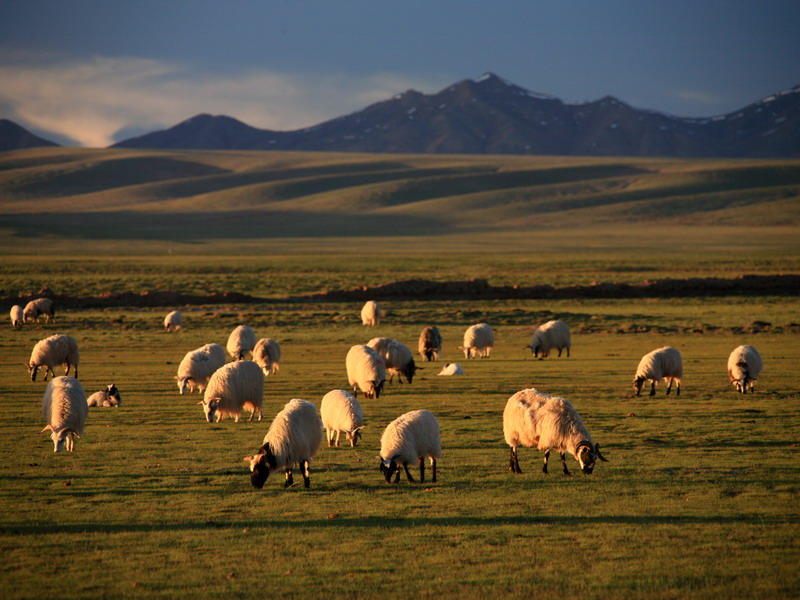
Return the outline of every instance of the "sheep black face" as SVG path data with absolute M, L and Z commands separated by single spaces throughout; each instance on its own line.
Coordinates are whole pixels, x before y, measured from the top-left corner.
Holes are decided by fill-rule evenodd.
M 594 449 L 588 442 L 583 442 L 578 446 L 577 453 L 577 458 L 585 475 L 591 475 L 598 457 L 601 461 L 608 462 L 602 455 L 599 450 L 599 444 L 595 444 Z
M 642 389 L 644 383 L 646 379 L 643 377 L 634 377 L 633 382 L 633 391 L 636 396 L 639 396 Z
M 395 483 L 399 478 L 399 467 L 395 460 L 383 460 L 382 458 L 380 465 L 380 470 L 384 475 L 387 483 L 391 483 L 392 478 L 396 473 Z
M 27 363 L 24 363 L 31 377 L 31 381 L 36 381 L 37 373 L 38 375 L 39 366 L 35 365 L 31 365 Z
M 274 456 L 271 451 L 267 443 L 255 455 L 244 457 L 243 460 L 249 463 L 251 484 L 258 489 L 262 488 L 267 480 L 271 469 L 277 468 L 277 463 Z
M 269 468 L 262 462 L 257 462 L 252 468 L 250 475 L 251 483 L 255 489 L 262 489 L 269 476 Z

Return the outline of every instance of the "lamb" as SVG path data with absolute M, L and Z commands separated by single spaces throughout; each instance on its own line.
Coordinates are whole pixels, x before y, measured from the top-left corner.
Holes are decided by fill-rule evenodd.
M 238 361 L 224 365 L 211 375 L 205 390 L 203 401 L 199 402 L 203 407 L 206 418 L 209 423 L 213 421 L 216 415 L 216 423 L 228 416 L 234 416 L 235 423 L 239 421 L 241 411 L 244 407 L 251 411 L 250 422 L 258 412 L 258 421 L 262 418 L 262 408 L 264 388 L 264 376 L 262 371 L 256 363 L 251 361 Z
M 271 338 L 261 338 L 256 344 L 253 350 L 253 359 L 262 369 L 266 377 L 267 376 L 275 374 L 279 371 L 281 356 L 281 348 L 279 343 L 275 340 Z
M 465 332 L 463 342 L 463 346 L 459 346 L 459 349 L 463 350 L 465 358 L 469 359 L 478 356 L 482 358 L 489 358 L 494 342 L 494 333 L 491 327 L 485 323 L 481 323 L 470 326 Z
M 253 329 L 247 325 L 239 325 L 230 333 L 227 343 L 227 351 L 232 357 L 234 361 L 243 360 L 245 356 L 248 352 L 252 352 L 257 342 L 257 338 Z
M 180 394 L 184 394 L 188 387 L 188 393 L 192 394 L 196 388 L 199 393 L 203 393 L 208 384 L 209 379 L 213 373 L 225 364 L 225 352 L 219 344 L 208 344 L 202 347 L 187 353 L 180 363 L 175 378 Z
M 436 375 L 441 376 L 447 376 L 464 375 L 463 368 L 457 363 L 449 363 Z
M 54 320 L 54 311 L 53 302 L 51 299 L 42 297 L 30 301 L 26 305 L 23 311 L 23 320 L 26 324 L 34 319 L 39 324 L 39 316 L 44 314 L 46 318 L 46 323 L 50 323 L 51 320 Z
M 434 415 L 426 410 L 414 410 L 406 413 L 397 418 L 387 426 L 381 438 L 380 469 L 384 475 L 387 483 L 391 483 L 392 476 L 395 475 L 394 484 L 399 482 L 401 464 L 409 482 L 415 481 L 408 469 L 409 462 L 418 461 L 420 474 L 420 483 L 425 481 L 425 472 L 424 460 L 427 456 L 431 461 L 432 473 L 432 481 L 436 482 L 437 478 L 436 469 L 436 462 L 442 455 L 439 425 Z
M 384 361 L 371 347 L 363 345 L 353 345 L 346 355 L 346 368 L 349 383 L 355 393 L 359 388 L 363 392 L 365 399 L 378 398 L 382 392 L 386 377 L 386 369 Z
M 378 325 L 382 316 L 381 306 L 376 302 L 371 300 L 365 303 L 361 311 L 361 315 L 362 325 L 367 326 L 374 326 Z
M 545 451 L 544 456 L 543 473 L 548 473 L 548 461 L 550 452 L 553 448 L 560 453 L 564 475 L 570 475 L 565 458 L 566 452 L 570 452 L 579 463 L 584 474 L 591 474 L 598 458 L 602 461 L 608 462 L 599 451 L 599 444 L 594 444 L 581 418 L 569 401 L 542 393 L 533 388 L 527 388 L 517 392 L 509 398 L 503 413 L 503 428 L 505 440 L 511 448 L 509 469 L 514 473 L 522 473 L 519 464 L 517 452 L 517 446 L 534 447 Z
M 546 358 L 551 349 L 558 349 L 558 356 L 560 357 L 565 347 L 567 357 L 570 357 L 570 348 L 571 344 L 569 327 L 563 320 L 551 320 L 539 326 L 533 333 L 530 345 L 525 347 L 530 348 L 535 358 L 536 357 Z
M 10 318 L 12 323 L 12 327 L 16 329 L 22 327 L 24 320 L 24 315 L 23 308 L 18 305 L 14 305 L 10 310 Z
M 422 356 L 424 361 L 438 361 L 441 352 L 442 342 L 441 334 L 436 326 L 427 326 L 421 331 L 418 342 L 418 353 Z
M 182 323 L 182 314 L 179 310 L 174 310 L 166 315 L 164 322 L 164 327 L 166 332 L 173 331 L 175 332 L 181 329 Z
M 105 390 L 93 393 L 87 400 L 88 407 L 117 407 L 121 405 L 121 395 L 120 395 L 117 387 L 113 384 L 108 385 Z
M 330 448 L 335 435 L 335 446 L 339 447 L 340 433 L 344 432 L 352 447 L 356 447 L 358 441 L 361 437 L 361 430 L 364 426 L 362 409 L 357 399 L 351 394 L 344 390 L 332 390 L 323 396 L 320 410 L 323 426 L 326 430 L 327 444 Z
M 263 445 L 255 455 L 244 457 L 244 461 L 249 462 L 251 483 L 256 489 L 261 489 L 266 481 L 271 471 L 280 468 L 285 469 L 286 478 L 284 487 L 293 486 L 292 466 L 296 463 L 301 467 L 305 487 L 310 489 L 310 465 L 321 444 L 322 434 L 322 424 L 314 404 L 301 399 L 292 399 L 276 416 L 263 440 Z
M 650 396 L 654 396 L 657 382 L 662 379 L 669 379 L 666 394 L 670 394 L 673 382 L 677 382 L 676 395 L 680 394 L 683 365 L 681 354 L 677 349 L 666 346 L 661 348 L 654 350 L 642 357 L 633 380 L 633 390 L 636 396 L 639 396 L 645 380 L 652 380 Z
M 375 350 L 383 360 L 391 383 L 395 374 L 398 376 L 398 380 L 401 384 L 403 376 L 407 379 L 408 383 L 412 383 L 415 372 L 420 369 L 416 367 L 411 350 L 403 344 L 391 338 L 380 337 L 376 337 L 367 342 L 367 346 Z
M 735 389 L 745 395 L 748 386 L 752 394 L 754 391 L 754 383 L 762 370 L 763 366 L 763 362 L 759 353 L 754 346 L 747 345 L 740 345 L 732 351 L 728 359 L 727 366 L 727 371 L 730 382 L 734 385 Z
M 57 334 L 37 342 L 32 351 L 30 359 L 26 365 L 31 376 L 31 380 L 35 381 L 39 368 L 45 367 L 45 374 L 44 378 L 46 382 L 48 373 L 54 377 L 53 367 L 60 364 L 65 364 L 65 375 L 69 375 L 70 368 L 74 365 L 74 377 L 78 379 L 78 368 L 80 357 L 77 342 L 72 336 Z
M 50 436 L 54 444 L 54 452 L 65 450 L 70 452 L 74 451 L 75 437 L 79 438 L 83 433 L 88 412 L 87 398 L 83 387 L 75 377 L 62 376 L 51 379 L 48 384 L 43 397 L 41 413 L 47 424 L 40 432 L 51 431 Z

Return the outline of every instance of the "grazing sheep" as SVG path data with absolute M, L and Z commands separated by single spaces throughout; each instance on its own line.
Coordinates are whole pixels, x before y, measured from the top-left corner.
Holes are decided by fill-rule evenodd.
M 463 368 L 457 363 L 449 363 L 436 375 L 441 376 L 447 376 L 464 375 Z
M 481 323 L 470 326 L 465 332 L 463 342 L 463 346 L 459 346 L 459 349 L 463 350 L 465 358 L 469 359 L 478 356 L 482 358 L 489 358 L 494 342 L 494 333 L 491 327 L 485 323 Z
M 570 357 L 570 348 L 571 344 L 569 327 L 563 320 L 551 320 L 538 327 L 533 333 L 530 345 L 525 348 L 530 348 L 534 357 L 546 358 L 551 349 L 557 349 L 559 358 L 563 349 L 566 349 L 566 356 Z
M 255 488 L 261 489 L 266 481 L 271 471 L 280 468 L 285 469 L 286 477 L 284 488 L 293 485 L 292 467 L 296 462 L 302 471 L 305 487 L 310 488 L 310 465 L 321 444 L 322 434 L 322 424 L 314 404 L 300 399 L 292 399 L 276 416 L 263 440 L 263 445 L 255 455 L 244 457 L 244 461 L 249 462 L 251 482 Z
M 744 394 L 749 386 L 751 394 L 754 392 L 754 383 L 762 371 L 763 366 L 763 362 L 759 353 L 754 346 L 746 345 L 741 345 L 734 349 L 729 356 L 727 364 L 727 371 L 729 379 L 737 391 Z
M 511 454 L 509 470 L 515 473 L 521 473 L 517 452 L 517 446 L 534 447 L 545 451 L 544 456 L 543 472 L 547 473 L 548 460 L 551 449 L 559 451 L 565 475 L 570 475 L 565 458 L 566 452 L 570 452 L 579 463 L 584 474 L 591 474 L 597 458 L 602 461 L 607 462 L 600 452 L 598 444 L 594 444 L 591 437 L 574 407 L 565 399 L 544 394 L 532 388 L 519 391 L 509 398 L 503 413 L 503 428 L 505 440 L 511 448 Z
M 361 315 L 362 325 L 367 326 L 374 326 L 378 325 L 382 316 L 381 306 L 376 302 L 371 300 L 365 303 L 361 311 Z
M 436 326 L 427 326 L 421 331 L 418 342 L 418 353 L 422 356 L 424 361 L 438 361 L 441 352 L 442 344 L 441 334 Z
M 388 374 L 390 383 L 393 381 L 393 377 L 396 373 L 401 384 L 403 376 L 407 379 L 408 383 L 412 383 L 415 372 L 420 369 L 416 367 L 411 350 L 403 344 L 391 338 L 380 337 L 376 337 L 367 342 L 367 346 L 373 348 L 383 360 Z
M 93 393 L 87 400 L 87 405 L 90 407 L 116 407 L 121 406 L 121 395 L 120 395 L 117 387 L 113 384 L 108 385 L 105 390 Z
M 346 355 L 346 369 L 349 383 L 355 392 L 359 389 L 363 392 L 365 399 L 378 398 L 383 389 L 386 378 L 386 369 L 384 361 L 373 349 L 365 345 L 353 345 Z
M 216 423 L 228 416 L 234 416 L 235 423 L 239 421 L 241 411 L 244 407 L 251 411 L 250 422 L 258 412 L 258 421 L 262 418 L 262 407 L 264 388 L 264 374 L 258 365 L 251 361 L 238 361 L 224 365 L 212 374 L 205 390 L 203 401 L 199 402 L 203 407 L 206 418 L 209 423 L 213 421 L 216 415 Z
M 209 343 L 211 344 L 206 344 L 198 349 L 210 355 L 214 361 L 221 365 L 225 364 L 226 360 L 226 352 L 224 348 L 219 344 L 215 343 Z
M 219 344 L 208 344 L 202 347 L 187 353 L 180 363 L 175 378 L 180 394 L 183 395 L 187 389 L 190 394 L 197 388 L 198 393 L 203 393 L 212 374 L 225 364 L 225 352 Z
M 248 352 L 252 352 L 257 342 L 257 338 L 253 329 L 247 325 L 238 325 L 231 333 L 227 341 L 227 351 L 232 357 L 234 361 L 243 360 L 245 356 Z
M 432 473 L 432 481 L 436 482 L 437 478 L 436 467 L 436 460 L 441 458 L 442 454 L 440 438 L 440 428 L 434 415 L 427 410 L 414 410 L 406 413 L 397 418 L 387 426 L 381 438 L 380 469 L 383 473 L 388 484 L 395 475 L 394 483 L 398 483 L 400 475 L 400 465 L 404 470 L 409 482 L 415 481 L 408 469 L 409 462 L 418 461 L 420 474 L 420 483 L 424 482 L 424 460 L 427 456 L 431 461 Z
M 75 437 L 79 438 L 83 433 L 88 412 L 87 398 L 83 387 L 78 380 L 73 377 L 61 376 L 52 379 L 48 384 L 43 397 L 41 413 L 43 419 L 48 423 L 40 432 L 51 431 L 50 436 L 54 443 L 54 452 L 65 450 L 70 452 L 74 451 Z
M 666 394 L 669 394 L 675 380 L 677 384 L 676 395 L 680 394 L 682 374 L 682 357 L 678 350 L 668 346 L 654 350 L 642 357 L 633 380 L 633 390 L 636 396 L 639 396 L 645 380 L 652 380 L 650 396 L 654 396 L 657 382 L 662 379 L 669 379 Z
M 164 322 L 164 327 L 166 332 L 173 331 L 177 331 L 181 329 L 182 323 L 182 314 L 179 310 L 175 310 L 166 315 Z
M 340 434 L 344 431 L 353 448 L 356 444 L 361 437 L 361 430 L 364 426 L 362 409 L 357 399 L 351 394 L 344 390 L 332 390 L 323 396 L 320 410 L 323 426 L 326 430 L 327 444 L 330 448 L 335 435 L 335 446 L 339 447 Z
M 44 378 L 46 382 L 48 373 L 55 377 L 53 367 L 60 364 L 65 364 L 65 375 L 69 375 L 70 368 L 74 365 L 74 377 L 78 378 L 78 368 L 80 357 L 77 342 L 72 336 L 57 334 L 37 342 L 32 351 L 30 359 L 26 366 L 31 376 L 31 380 L 35 381 L 39 368 L 45 367 L 45 374 Z
M 16 329 L 22 327 L 24 320 L 24 315 L 23 308 L 19 305 L 14 305 L 10 310 L 10 318 L 12 323 L 12 327 Z
M 253 359 L 262 369 L 266 377 L 279 372 L 281 356 L 281 348 L 279 343 L 275 340 L 271 338 L 261 338 L 256 344 L 253 350 Z
M 27 303 L 23 311 L 23 320 L 26 324 L 34 319 L 39 324 L 39 316 L 44 314 L 46 318 L 46 323 L 50 323 L 51 320 L 54 320 L 54 312 L 53 301 L 48 298 L 37 298 Z

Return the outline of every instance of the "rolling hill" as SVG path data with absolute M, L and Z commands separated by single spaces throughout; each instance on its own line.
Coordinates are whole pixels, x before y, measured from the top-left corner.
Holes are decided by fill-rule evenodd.
M 58 146 L 58 144 L 42 138 L 32 133 L 10 120 L 6 119 L 0 119 L 0 151 L 12 150 L 25 148 Z

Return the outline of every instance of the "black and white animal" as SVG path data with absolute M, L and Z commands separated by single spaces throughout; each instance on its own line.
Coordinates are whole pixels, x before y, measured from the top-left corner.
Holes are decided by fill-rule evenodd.
M 729 356 L 727 364 L 727 371 L 730 382 L 740 393 L 745 394 L 748 386 L 752 394 L 754 391 L 754 383 L 760 374 L 763 368 L 763 362 L 759 353 L 756 348 L 750 345 L 741 345 L 734 349 Z
M 80 357 L 77 342 L 72 336 L 57 334 L 39 341 L 32 350 L 29 361 L 25 364 L 29 372 L 32 382 L 36 380 L 38 370 L 42 367 L 46 368 L 44 378 L 46 382 L 48 373 L 54 377 L 53 367 L 61 364 L 65 365 L 65 375 L 69 375 L 70 368 L 74 366 L 74 377 L 78 378 L 78 368 Z
M 526 347 L 531 349 L 534 357 L 546 358 L 552 349 L 557 349 L 559 358 L 563 349 L 566 349 L 566 356 L 570 357 L 571 338 L 568 326 L 563 320 L 551 320 L 539 326 L 534 332 L 532 336 L 531 343 Z
M 23 311 L 23 322 L 28 323 L 34 321 L 39 324 L 39 315 L 45 315 L 46 319 L 46 323 L 50 323 L 55 317 L 53 302 L 50 298 L 37 298 L 27 303 Z
M 121 406 L 121 396 L 116 386 L 112 383 L 104 390 L 93 393 L 87 400 L 87 407 L 117 407 Z
M 367 341 L 367 346 L 375 350 L 384 361 L 385 367 L 388 375 L 390 383 L 392 383 L 394 375 L 397 375 L 400 384 L 405 376 L 405 378 L 410 385 L 416 372 L 421 369 L 416 366 L 411 350 L 405 345 L 393 339 L 384 337 L 377 337 Z
M 214 421 L 218 422 L 228 416 L 232 416 L 238 423 L 242 409 L 246 408 L 251 411 L 250 422 L 257 413 L 259 422 L 262 417 L 262 408 L 264 389 L 264 375 L 261 369 L 255 362 L 242 360 L 225 364 L 211 375 L 204 393 L 204 400 L 198 403 L 202 405 L 206 419 L 210 423 Z
M 363 393 L 365 399 L 379 398 L 386 380 L 386 367 L 384 361 L 375 350 L 365 345 L 354 345 L 349 350 L 346 356 L 346 370 L 349 383 L 355 393 L 359 388 Z
M 434 415 L 426 410 L 414 410 L 401 415 L 387 426 L 381 438 L 380 469 L 384 475 L 387 483 L 391 483 L 394 476 L 394 483 L 399 483 L 401 466 L 409 482 L 415 481 L 408 469 L 408 463 L 418 462 L 421 484 L 425 479 L 425 458 L 429 458 L 432 470 L 432 481 L 437 482 L 437 459 L 441 459 L 442 454 L 439 425 Z
M 663 379 L 668 380 L 666 394 L 670 393 L 673 383 L 677 384 L 676 394 L 680 396 L 681 383 L 683 370 L 682 357 L 678 350 L 669 346 L 665 346 L 652 351 L 642 357 L 640 361 L 633 379 L 633 391 L 638 397 L 645 381 L 650 380 L 651 384 L 650 396 L 654 396 L 657 382 Z

